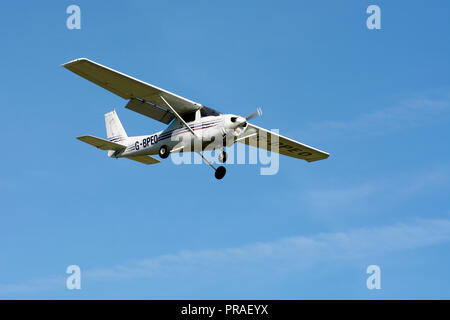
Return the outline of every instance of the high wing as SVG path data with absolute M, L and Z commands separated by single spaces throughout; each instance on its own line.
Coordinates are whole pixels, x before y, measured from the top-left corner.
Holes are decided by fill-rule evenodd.
M 79 139 L 79 140 L 96 147 L 102 150 L 113 150 L 117 151 L 122 150 L 126 148 L 126 146 L 116 143 L 109 141 L 96 137 L 89 135 L 85 135 L 87 136 L 81 136 L 76 138 Z
M 124 107 L 141 114 L 149 117 L 166 124 L 170 123 L 174 117 L 173 113 L 167 110 L 157 106 L 135 98 L 129 100 L 128 104 Z
M 202 105 L 132 77 L 114 70 L 85 58 L 80 58 L 63 64 L 64 67 L 82 77 L 125 99 L 130 100 L 127 106 L 127 108 L 167 124 L 171 121 L 174 117 L 167 105 L 161 98 L 161 95 L 173 108 L 177 113 L 183 114 L 195 111 L 203 106 Z
M 243 137 L 239 137 L 236 141 L 267 150 L 280 153 L 280 154 L 296 158 L 305 160 L 309 162 L 325 159 L 329 157 L 329 154 L 325 152 L 301 143 L 254 125 L 248 123 L 248 128 L 244 133 Z

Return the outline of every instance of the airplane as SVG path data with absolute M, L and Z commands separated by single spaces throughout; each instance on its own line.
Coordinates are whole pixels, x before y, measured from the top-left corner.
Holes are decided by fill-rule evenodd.
M 220 152 L 218 158 L 219 162 L 225 163 L 227 159 L 226 147 L 230 147 L 237 142 L 264 149 L 273 152 L 311 162 L 328 158 L 330 154 L 254 125 L 247 121 L 262 114 L 259 108 L 254 112 L 245 117 L 233 114 L 223 114 L 213 109 L 132 77 L 85 58 L 79 58 L 61 65 L 78 75 L 127 100 L 126 108 L 168 125 L 166 129 L 150 135 L 135 136 L 131 137 L 127 135 L 115 110 L 105 114 L 107 140 L 89 135 L 76 137 L 81 141 L 108 152 L 108 156 L 112 158 L 126 158 L 146 164 L 155 164 L 161 162 L 150 156 L 158 154 L 161 159 L 166 159 L 171 153 L 182 152 L 197 152 L 214 171 L 215 177 L 220 180 L 225 176 L 226 170 L 224 166 L 215 167 L 202 153 L 210 148 L 219 148 Z

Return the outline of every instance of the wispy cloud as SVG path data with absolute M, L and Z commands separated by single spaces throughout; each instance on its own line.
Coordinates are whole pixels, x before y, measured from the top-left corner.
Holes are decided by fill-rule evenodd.
M 242 275 L 268 272 L 282 274 L 307 269 L 320 264 L 361 258 L 393 252 L 430 246 L 450 241 L 450 219 L 427 219 L 381 227 L 352 229 L 345 232 L 333 233 L 323 233 L 311 236 L 300 236 L 284 238 L 270 242 L 260 242 L 232 248 L 192 251 L 185 251 L 174 254 L 163 255 L 126 264 L 83 271 L 83 281 L 93 282 L 98 281 L 117 281 L 127 279 L 168 278 L 176 278 L 197 275 L 218 274 L 238 274 Z M 0 284 L 0 294 L 4 295 L 42 291 L 60 288 L 64 285 L 64 280 L 57 277 L 52 277 L 19 284 Z
M 367 207 L 369 202 L 372 207 L 376 204 L 387 198 L 395 198 L 399 200 L 403 200 L 408 197 L 414 197 L 419 193 L 423 194 L 437 189 L 441 189 L 450 185 L 450 175 L 447 168 L 437 168 L 424 172 L 415 172 L 411 174 L 399 173 L 386 177 L 363 181 L 358 184 L 354 183 L 350 185 L 340 182 L 333 187 L 327 188 L 310 189 L 303 191 L 300 196 L 315 215 L 322 214 L 330 215 L 338 211 L 342 213 L 343 209 L 352 209 L 358 212 L 362 207 Z
M 401 129 L 418 127 L 439 121 L 446 117 L 450 116 L 450 95 L 446 94 L 438 98 L 420 98 L 405 100 L 394 106 L 385 108 L 381 108 L 375 111 L 359 114 L 352 118 L 344 120 L 328 120 L 316 123 L 310 125 L 310 130 L 314 132 L 322 132 L 325 130 L 329 136 L 335 136 L 340 134 L 347 135 L 367 134 L 374 135 L 389 133 Z
M 43 278 L 33 279 L 27 282 L 19 283 L 12 283 L 0 284 L 0 295 L 4 295 L 15 294 L 19 293 L 22 294 L 32 294 L 37 292 L 54 290 L 57 289 L 65 288 L 65 278 L 62 276 L 52 276 Z

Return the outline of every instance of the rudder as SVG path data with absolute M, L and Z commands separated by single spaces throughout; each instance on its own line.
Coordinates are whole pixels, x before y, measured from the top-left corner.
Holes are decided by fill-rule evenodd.
M 105 114 L 105 119 L 106 131 L 108 140 L 114 142 L 118 142 L 127 138 L 128 137 L 115 110 L 114 108 L 114 110 L 110 112 Z

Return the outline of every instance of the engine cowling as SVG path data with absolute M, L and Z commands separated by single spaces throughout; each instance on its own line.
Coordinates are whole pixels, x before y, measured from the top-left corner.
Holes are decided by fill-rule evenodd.
M 232 134 L 236 137 L 240 136 L 241 134 L 245 132 L 245 131 L 248 126 L 246 120 L 246 118 L 239 116 L 233 115 L 229 115 L 226 120 L 225 127 L 228 134 Z

